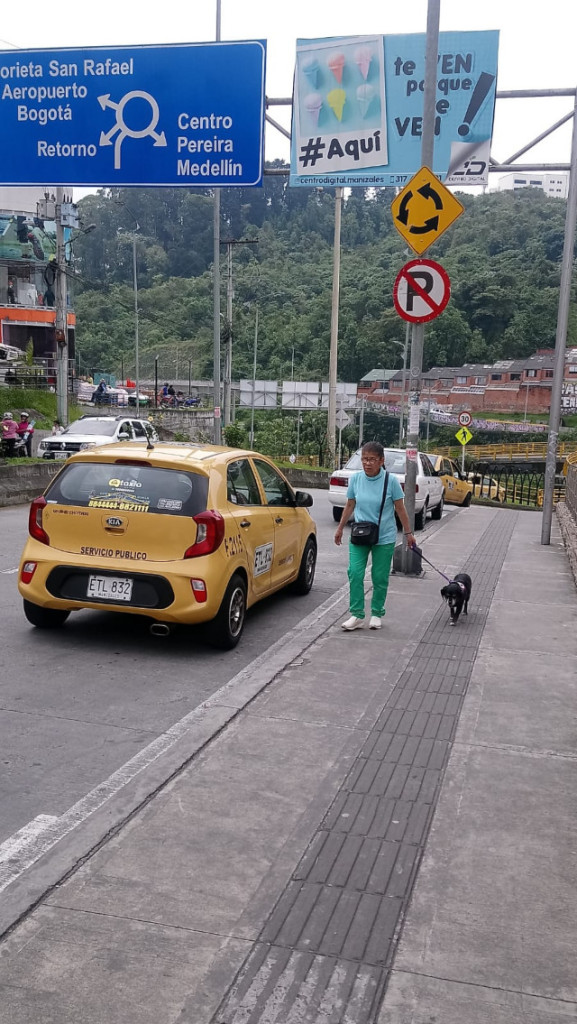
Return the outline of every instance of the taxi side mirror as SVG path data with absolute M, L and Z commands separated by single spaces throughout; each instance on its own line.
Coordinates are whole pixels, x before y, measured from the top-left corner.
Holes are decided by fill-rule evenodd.
M 307 492 L 297 490 L 295 494 L 295 503 L 296 507 L 311 507 L 313 504 L 313 497 Z

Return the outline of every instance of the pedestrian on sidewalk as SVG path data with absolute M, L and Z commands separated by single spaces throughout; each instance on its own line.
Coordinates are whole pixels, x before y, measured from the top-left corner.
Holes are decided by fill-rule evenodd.
M 371 554 L 371 575 L 373 587 L 369 628 L 381 629 L 381 620 L 385 613 L 385 604 L 396 537 L 396 526 L 395 513 L 401 523 L 409 548 L 415 543 L 404 504 L 402 489 L 396 474 L 386 474 L 388 479 L 386 495 L 381 515 L 377 542 L 373 545 L 350 545 L 348 574 L 350 590 L 350 617 L 342 623 L 342 628 L 347 631 L 363 628 L 365 615 L 364 579 L 369 556 Z M 361 455 L 362 470 L 350 478 L 347 494 L 347 501 L 334 537 L 336 546 L 341 546 L 344 527 L 354 512 L 357 522 L 378 523 L 385 483 L 384 450 L 382 444 L 373 441 L 363 444 Z

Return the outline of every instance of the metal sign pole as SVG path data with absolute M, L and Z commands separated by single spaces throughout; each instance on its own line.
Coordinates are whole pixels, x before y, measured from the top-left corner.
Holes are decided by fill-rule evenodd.
M 338 356 L 338 319 L 339 297 L 340 261 L 341 212 L 342 210 L 343 188 L 338 186 L 335 190 L 335 209 L 332 294 L 330 346 L 327 440 L 329 468 L 333 469 L 335 462 L 336 403 L 337 368 Z
M 218 445 L 221 443 L 221 421 L 220 416 L 221 394 L 220 317 L 220 189 L 215 186 L 213 194 L 213 394 L 214 414 L 213 431 L 214 443 Z M 216 42 L 220 41 L 221 35 L 221 0 L 216 0 Z
M 563 251 L 556 337 L 554 377 L 552 386 L 547 454 L 545 472 L 541 545 L 550 545 L 557 452 L 561 409 L 561 402 L 565 362 L 566 341 L 571 291 L 571 279 L 577 215 L 577 92 L 576 94 L 573 124 L 570 177 L 566 213 L 564 245 Z
M 417 468 L 416 458 L 409 453 L 417 451 L 419 438 L 419 411 L 424 335 L 424 325 L 415 323 L 412 330 L 412 343 L 411 347 L 409 413 L 407 429 L 407 454 L 405 484 L 405 502 L 411 530 L 414 530 Z M 433 167 L 435 110 L 436 96 L 438 46 L 440 11 L 440 0 L 428 0 L 423 113 L 421 155 L 423 165 Z M 412 557 L 407 546 L 406 537 L 403 537 L 403 551 L 402 562 L 403 572 L 409 573 Z

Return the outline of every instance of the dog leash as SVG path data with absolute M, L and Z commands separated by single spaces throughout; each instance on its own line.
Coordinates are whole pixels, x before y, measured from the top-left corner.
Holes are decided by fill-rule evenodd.
M 430 566 L 449 583 L 455 582 L 452 580 L 440 570 L 429 560 L 424 555 L 421 548 L 420 548 L 415 544 L 412 549 L 414 551 Z

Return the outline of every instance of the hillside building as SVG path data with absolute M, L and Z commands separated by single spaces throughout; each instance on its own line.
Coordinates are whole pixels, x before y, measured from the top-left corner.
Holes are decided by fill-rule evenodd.
M 529 187 L 540 188 L 546 195 L 556 198 L 568 198 L 569 175 L 558 172 L 549 173 L 530 172 L 532 173 L 512 172 L 498 179 L 497 191 L 517 190 Z
M 423 372 L 421 386 L 422 400 L 443 408 L 448 412 L 472 411 L 549 414 L 552 384 L 554 375 L 554 350 L 542 350 L 530 357 L 516 360 L 501 360 L 491 364 L 465 364 L 459 367 L 435 367 Z M 397 370 L 388 381 L 388 387 L 379 380 L 372 382 L 365 377 L 358 385 L 358 395 L 365 397 L 367 401 L 398 407 L 401 402 L 403 391 L 402 370 Z M 563 388 L 562 409 L 568 413 L 577 413 L 577 349 L 569 349 L 566 354 Z M 408 398 L 410 383 L 408 376 L 405 382 L 405 402 Z

